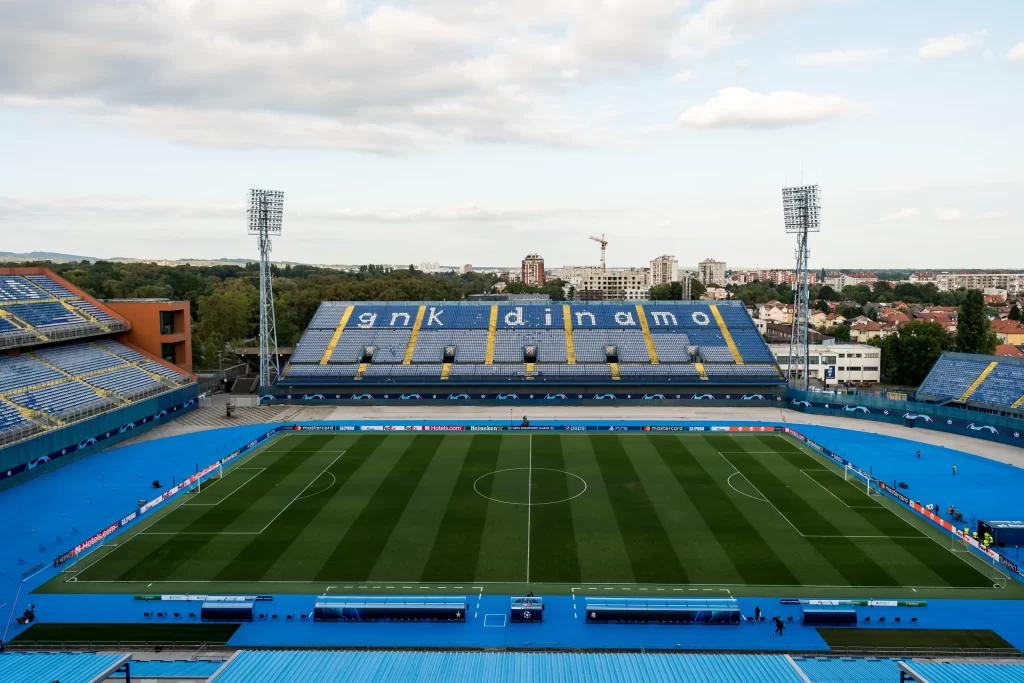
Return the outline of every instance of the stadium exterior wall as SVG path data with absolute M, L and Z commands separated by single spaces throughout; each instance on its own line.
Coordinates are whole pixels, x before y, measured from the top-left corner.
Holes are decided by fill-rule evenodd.
M 60 429 L 48 431 L 0 450 L 0 490 L 13 486 L 58 467 L 74 462 L 98 450 L 102 450 L 196 407 L 199 387 L 194 383 Z
M 789 388 L 785 393 L 785 408 L 803 413 L 834 416 L 904 425 L 908 427 L 922 428 L 956 434 L 1024 447 L 1024 421 L 986 413 L 946 407 L 908 401 L 899 401 L 865 396 L 806 392 Z

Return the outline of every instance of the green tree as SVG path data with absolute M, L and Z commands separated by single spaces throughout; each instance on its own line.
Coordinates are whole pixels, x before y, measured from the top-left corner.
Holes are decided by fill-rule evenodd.
M 840 295 L 831 287 L 827 285 L 823 285 L 817 295 L 822 299 L 833 302 L 841 299 Z
M 1024 319 L 1024 314 L 1022 314 L 1022 310 L 1018 304 L 1013 304 L 1010 308 L 1008 319 L 1020 322 Z
M 956 350 L 964 353 L 993 354 L 999 341 L 992 332 L 991 322 L 986 315 L 985 311 L 984 296 L 980 290 L 969 290 L 966 295 L 958 310 L 956 345 Z
M 890 380 L 896 383 L 917 386 L 922 382 L 943 351 L 952 350 L 954 344 L 953 340 L 943 327 L 937 323 L 914 321 L 906 325 L 882 344 L 883 365 L 887 364 Z
M 849 325 L 838 325 L 833 327 L 830 333 L 834 338 L 836 342 L 841 343 L 850 342 L 851 338 L 851 331 Z
M 201 296 L 198 301 L 199 319 L 198 331 L 201 339 L 207 339 L 216 334 L 222 339 L 233 341 L 250 338 L 255 335 L 258 319 L 259 293 L 253 284 L 245 280 L 233 279 L 217 285 L 209 295 Z
M 831 309 L 828 302 L 824 299 L 820 299 L 815 303 L 815 308 L 820 311 L 826 313 L 830 313 Z

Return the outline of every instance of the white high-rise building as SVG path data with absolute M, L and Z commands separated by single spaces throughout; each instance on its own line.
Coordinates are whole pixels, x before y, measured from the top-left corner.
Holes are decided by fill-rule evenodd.
M 648 268 L 603 269 L 599 266 L 565 266 L 562 270 L 561 278 L 575 288 L 577 300 L 632 300 L 648 298 L 650 285 Z
M 661 285 L 679 281 L 679 266 L 678 261 L 674 255 L 665 254 L 657 257 L 650 262 L 650 285 L 653 286 Z
M 726 262 L 722 261 L 718 261 L 708 258 L 698 264 L 698 277 L 701 283 L 705 285 L 712 284 L 722 285 L 725 281 Z

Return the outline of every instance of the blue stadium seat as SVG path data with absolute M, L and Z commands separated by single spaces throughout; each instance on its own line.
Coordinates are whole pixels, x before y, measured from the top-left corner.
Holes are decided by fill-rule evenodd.
M 700 374 L 691 362 L 691 349 L 705 363 L 716 365 L 710 376 L 729 381 L 781 382 L 772 356 L 741 303 L 728 301 L 716 305 L 721 318 L 728 326 L 744 364 L 738 366 L 709 304 L 704 302 L 662 301 L 641 303 L 642 318 L 634 302 L 539 303 L 439 302 L 323 302 L 298 344 L 282 377 L 282 383 L 307 383 L 354 382 L 363 348 L 371 346 L 377 350 L 360 382 L 439 380 L 446 346 L 456 347 L 455 361 L 448 370 L 448 379 L 488 381 L 528 380 L 607 381 L 613 376 L 606 357 L 606 346 L 617 348 L 620 379 L 700 382 Z M 402 365 L 420 309 L 424 310 L 409 366 Z M 319 364 L 348 309 L 352 310 L 325 366 Z M 538 354 L 533 374 L 527 377 L 523 348 L 536 345 Z M 648 344 L 641 323 L 646 319 L 660 364 L 652 366 Z M 491 313 L 495 313 L 493 364 L 486 364 Z M 569 365 L 565 313 L 567 307 L 576 363 Z
M 88 322 L 84 317 L 63 307 L 60 303 L 52 302 L 10 304 L 6 306 L 6 310 L 17 316 L 33 327 L 43 329 L 60 325 L 79 324 Z
M 947 399 L 959 399 L 963 394 L 987 367 L 992 360 L 999 359 L 982 356 L 970 356 L 966 354 L 947 354 L 942 355 L 933 367 L 916 393 Z
M 79 343 L 42 349 L 31 354 L 70 373 L 75 375 L 123 365 L 125 361 L 102 349 L 87 343 Z
M 1011 363 L 1008 359 L 1000 362 L 994 369 L 982 382 L 969 398 L 969 402 L 979 402 L 1002 406 L 1010 406 L 1024 395 L 1024 364 Z
M 120 394 L 129 394 L 139 391 L 150 389 L 156 389 L 162 386 L 161 383 L 145 372 L 135 367 L 126 367 L 90 376 L 84 380 L 93 386 Z
M 44 300 L 51 298 L 50 294 L 40 288 L 28 280 L 20 276 L 0 276 L 0 306 L 7 302 L 18 301 Z
M 26 275 L 24 278 L 54 297 L 61 299 L 67 299 L 79 297 L 78 295 L 72 292 L 65 287 L 46 275 Z
M 25 392 L 8 395 L 10 400 L 23 406 L 42 411 L 58 416 L 69 411 L 86 408 L 101 403 L 109 403 L 109 399 L 105 399 L 85 384 L 72 380 Z
M 8 356 L 0 356 L 0 393 L 5 393 L 31 386 L 35 386 L 64 380 L 67 376 L 28 355 Z

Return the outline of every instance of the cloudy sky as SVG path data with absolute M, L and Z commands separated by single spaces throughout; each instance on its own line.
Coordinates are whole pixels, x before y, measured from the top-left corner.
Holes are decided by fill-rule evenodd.
M 551 265 L 596 262 L 599 251 L 588 235 L 607 234 L 610 265 L 641 264 L 666 251 L 688 264 L 710 256 L 741 266 L 788 266 L 794 247 L 782 232 L 780 187 L 805 181 L 822 185 L 824 231 L 812 241 L 812 267 L 1020 267 L 1024 196 L 1024 3 L 1017 0 L 484 0 L 410 0 L 393 4 L 343 0 L 0 0 L 0 251 L 48 250 L 108 257 L 240 257 L 256 251 L 245 231 L 245 195 L 250 186 L 285 191 L 285 235 L 273 245 L 276 258 L 317 263 L 416 262 L 511 264 L 535 250 Z

